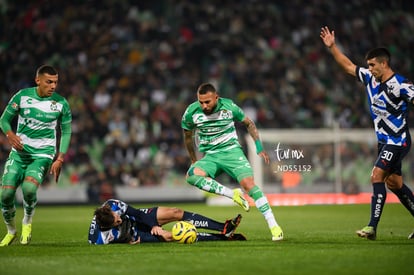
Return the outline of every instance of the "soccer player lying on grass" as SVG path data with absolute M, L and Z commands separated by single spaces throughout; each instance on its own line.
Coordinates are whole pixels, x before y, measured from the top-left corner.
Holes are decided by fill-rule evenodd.
M 88 240 L 90 244 L 100 244 L 123 243 L 135 244 L 149 242 L 172 242 L 173 240 L 171 232 L 163 229 L 162 226 L 171 222 L 184 220 L 192 223 L 197 228 L 207 229 L 220 232 L 220 233 L 197 232 L 197 241 L 243 240 L 247 240 L 243 235 L 234 233 L 241 220 L 242 216 L 239 213 L 235 218 L 227 220 L 223 223 L 214 220 L 196 213 L 189 212 L 178 208 L 160 206 L 149 208 L 141 208 L 137 209 L 120 200 L 110 199 L 100 207 L 96 209 L 89 229 Z

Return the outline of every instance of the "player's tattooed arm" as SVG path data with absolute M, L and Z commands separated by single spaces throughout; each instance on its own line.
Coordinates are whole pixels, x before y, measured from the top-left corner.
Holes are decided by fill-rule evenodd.
M 270 163 L 270 158 L 268 154 L 264 149 L 259 137 L 259 133 L 255 124 L 250 118 L 246 117 L 245 118 L 242 122 L 246 127 L 249 133 L 253 139 L 255 141 L 257 154 L 264 159 L 265 163 L 268 164 Z
M 242 122 L 245 126 L 246 127 L 248 132 L 253 139 L 255 141 L 259 139 L 259 133 L 255 124 L 250 118 L 246 117 L 245 118 Z
M 194 146 L 193 135 L 193 131 L 185 130 L 183 130 L 184 136 L 184 143 L 190 158 L 192 163 L 196 162 L 197 160 L 196 154 Z

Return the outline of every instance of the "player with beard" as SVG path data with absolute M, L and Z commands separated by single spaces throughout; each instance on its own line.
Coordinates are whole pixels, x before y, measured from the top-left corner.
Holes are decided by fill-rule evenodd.
M 219 97 L 218 93 L 213 85 L 209 83 L 203 83 L 198 87 L 197 94 L 198 101 L 189 105 L 183 115 L 181 125 L 183 129 L 185 145 L 192 163 L 187 173 L 186 178 L 188 183 L 202 190 L 224 196 L 229 198 L 242 207 L 245 211 L 249 211 L 249 203 L 244 197 L 241 188 L 230 189 L 214 179 L 224 172 L 237 181 L 243 189 L 254 201 L 257 208 L 263 215 L 271 232 L 273 241 L 279 241 L 283 239 L 283 232 L 276 220 L 266 197 L 260 188 L 255 183 L 251 166 L 245 155 L 239 142 L 234 122 L 239 122 L 244 125 L 255 142 L 257 154 L 264 159 L 265 163 L 269 165 L 270 159 L 259 138 L 259 134 L 254 122 L 230 99 Z M 196 154 L 195 143 L 198 145 L 198 150 L 205 155 L 198 160 Z M 193 137 L 197 140 L 194 143 Z

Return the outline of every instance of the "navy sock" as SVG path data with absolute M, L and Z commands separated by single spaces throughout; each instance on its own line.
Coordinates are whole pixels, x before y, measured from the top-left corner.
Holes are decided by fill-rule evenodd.
M 371 216 L 370 221 L 368 225 L 372 226 L 376 229 L 378 225 L 386 199 L 386 192 L 385 183 L 383 182 L 379 182 L 377 183 L 373 183 L 373 194 L 371 202 Z
M 197 235 L 197 240 L 200 241 L 215 241 L 228 240 L 228 239 L 224 234 L 212 233 L 202 232 L 198 232 Z
M 224 229 L 224 223 L 219 222 L 199 214 L 191 212 L 184 211 L 183 220 L 185 221 L 189 221 L 194 224 L 195 228 L 203 228 L 212 230 L 221 231 Z
M 409 188 L 409 187 L 404 184 L 403 185 L 401 189 L 400 189 L 391 190 L 399 199 L 401 202 L 414 217 L 414 196 L 412 192 Z

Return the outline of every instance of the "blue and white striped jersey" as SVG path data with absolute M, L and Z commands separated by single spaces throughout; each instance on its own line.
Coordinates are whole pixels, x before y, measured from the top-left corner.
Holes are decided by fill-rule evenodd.
M 365 85 L 368 96 L 370 110 L 378 142 L 380 143 L 401 146 L 405 144 L 410 135 L 407 122 L 408 112 L 408 105 L 414 100 L 414 85 L 411 83 L 404 77 L 398 74 L 394 74 L 390 79 L 382 83 L 376 81 L 376 80 L 367 68 L 357 67 L 356 70 L 357 79 Z
M 137 234 L 136 226 L 134 226 L 135 217 L 127 214 L 128 205 L 120 200 L 110 199 L 103 204 L 110 205 L 111 209 L 116 213 L 121 216 L 123 221 L 121 225 L 104 231 L 100 230 L 94 216 L 89 229 L 89 235 L 88 239 L 90 244 L 98 244 L 121 243 L 127 242 L 130 240 L 137 240 L 138 237 Z

